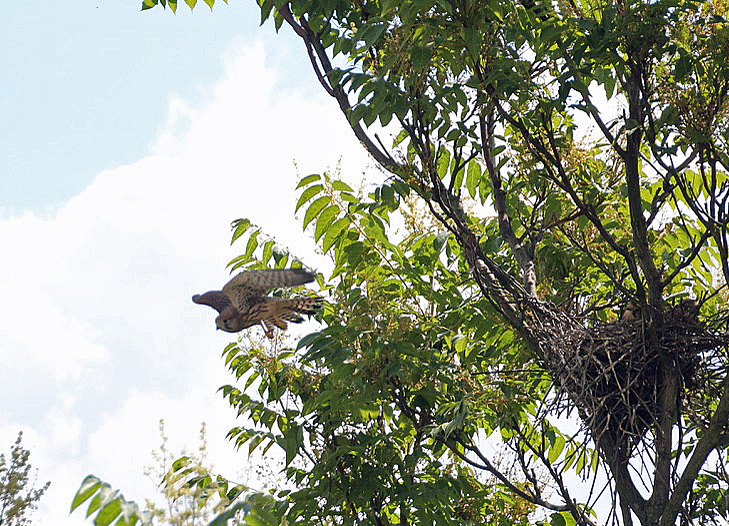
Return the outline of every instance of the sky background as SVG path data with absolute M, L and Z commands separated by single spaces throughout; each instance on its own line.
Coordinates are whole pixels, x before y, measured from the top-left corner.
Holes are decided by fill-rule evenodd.
M 237 422 L 217 388 L 232 381 L 219 354 L 234 337 L 214 330 L 214 311 L 192 304 L 191 295 L 222 286 L 229 277 L 226 265 L 244 246 L 230 246 L 230 222 L 246 216 L 316 269 L 325 266 L 294 214 L 296 179 L 333 168 L 341 161 L 341 176 L 356 183 L 368 169 L 370 182 L 382 178 L 371 166 L 335 105 L 318 87 L 303 48 L 286 27 L 276 36 L 272 23 L 259 27 L 259 12 L 253 1 L 222 2 L 212 12 L 201 2 L 193 14 L 182 4 L 176 15 L 158 8 L 140 13 L 138 0 L 7 4 L 0 19 L 0 41 L 5 49 L 0 70 L 0 241 L 0 450 L 7 455 L 20 430 L 41 484 L 50 479 L 51 485 L 33 518 L 36 524 L 85 525 L 82 510 L 68 516 L 71 500 L 83 477 L 92 472 L 139 503 L 155 493 L 155 484 L 142 474 L 159 442 L 158 419 L 165 418 L 172 451 L 197 448 L 200 423 L 208 423 L 209 459 L 222 474 L 235 478 L 246 469 L 245 454 L 235 452 L 224 435 Z

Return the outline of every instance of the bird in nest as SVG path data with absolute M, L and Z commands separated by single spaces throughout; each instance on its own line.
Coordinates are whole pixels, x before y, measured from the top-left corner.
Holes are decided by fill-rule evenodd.
M 673 307 L 673 311 L 678 313 L 683 317 L 698 320 L 698 318 L 700 307 L 700 302 L 695 299 L 683 299 L 678 304 Z M 642 317 L 641 308 L 635 301 L 631 300 L 627 304 L 624 309 L 621 316 L 621 321 L 628 322 L 639 320 Z
M 287 329 L 287 322 L 298 323 L 304 321 L 303 314 L 312 315 L 321 307 L 322 297 L 298 297 L 289 299 L 266 296 L 274 288 L 299 286 L 314 281 L 316 275 L 308 270 L 300 269 L 275 269 L 245 270 L 235 276 L 219 291 L 210 291 L 203 294 L 194 295 L 192 299 L 194 303 L 207 305 L 215 309 L 219 314 L 215 320 L 217 329 L 233 333 L 249 328 L 260 323 L 269 339 L 273 339 L 273 328 L 277 327 L 283 330 Z
M 628 322 L 638 320 L 641 318 L 641 311 L 640 306 L 636 302 L 631 300 L 627 304 L 624 309 L 621 316 L 621 321 Z

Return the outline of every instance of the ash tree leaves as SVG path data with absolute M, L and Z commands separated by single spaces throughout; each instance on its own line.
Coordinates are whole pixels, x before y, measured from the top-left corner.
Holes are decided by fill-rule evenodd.
M 231 226 L 233 233 L 231 244 L 243 236 L 247 236 L 247 240 L 244 252 L 230 261 L 228 265 L 232 271 L 245 267 L 252 268 L 286 268 L 290 258 L 290 253 L 286 248 L 277 243 L 275 239 L 268 237 L 261 228 L 253 224 L 247 219 L 242 218 L 233 222 Z M 298 268 L 302 266 L 301 262 L 294 258 L 291 262 L 291 268 Z M 262 249 L 260 257 L 253 257 L 258 249 Z
M 316 242 L 322 241 L 322 251 L 327 252 L 339 237 L 351 224 L 351 220 L 347 214 L 348 203 L 352 203 L 354 199 L 351 187 L 340 181 L 330 181 L 327 176 L 312 175 L 302 179 L 296 189 L 303 189 L 296 205 L 296 211 L 307 205 L 303 221 L 304 229 L 314 220 L 314 238 Z M 332 201 L 337 196 L 337 202 Z M 335 196 L 336 191 L 341 192 Z
M 701 313 L 724 325 L 725 282 L 729 279 L 729 96 L 727 8 L 720 2 L 666 1 L 629 3 L 399 0 L 363 1 L 261 0 L 261 20 L 295 31 L 324 91 L 335 99 L 357 138 L 390 178 L 364 195 L 328 174 L 309 175 L 300 182 L 296 213 L 334 268 L 324 289 L 331 299 L 321 316 L 326 327 L 303 338 L 296 349 L 275 357 L 236 345 L 225 350 L 228 365 L 249 389 L 226 386 L 222 392 L 239 413 L 250 416 L 256 425 L 230 431 L 238 445 L 282 449 L 295 491 L 277 497 L 288 522 L 327 521 L 322 510 L 336 514 L 337 523 L 488 522 L 484 509 L 509 497 L 515 518 L 520 504 L 550 509 L 552 524 L 592 522 L 590 504 L 577 501 L 563 481 L 568 470 L 584 475 L 617 467 L 600 462 L 589 441 L 567 436 L 549 424 L 542 401 L 553 397 L 556 386 L 539 366 L 538 334 L 545 328 L 542 306 L 585 326 L 616 322 L 629 299 L 657 317 L 681 297 L 706 298 Z M 683 448 L 670 440 L 681 425 L 680 441 L 706 436 L 705 423 L 720 405 L 717 396 L 708 396 L 654 430 L 656 461 L 668 467 Z M 676 520 L 678 508 L 664 483 L 645 506 L 636 489 L 610 488 L 625 517 L 635 512 L 645 525 Z M 288 253 L 244 220 L 237 222 L 235 237 L 246 247 L 232 265 L 277 265 Z M 478 441 L 483 436 L 501 437 L 525 477 L 514 481 L 488 465 Z M 556 502 L 547 502 L 532 474 L 537 465 L 547 470 L 557 490 Z M 630 465 L 625 476 L 613 473 L 618 487 L 635 473 L 655 471 Z M 712 393 L 729 392 L 719 376 L 712 378 Z M 496 489 L 483 487 L 485 472 L 497 477 Z M 724 456 L 727 444 L 715 441 L 714 452 Z M 392 145 L 376 124 L 393 131 Z M 603 92 L 610 102 L 607 106 L 596 102 Z
M 277 526 L 281 524 L 274 512 L 275 508 L 275 501 L 268 495 L 253 491 L 242 485 L 232 483 L 220 476 L 214 476 L 199 466 L 191 467 L 190 458 L 182 457 L 175 461 L 162 482 L 169 485 L 182 484 L 190 488 L 196 487 L 202 490 L 198 502 L 203 506 L 208 499 L 216 496 L 229 505 L 210 522 L 208 526 L 228 526 L 230 520 L 236 517 L 242 521 L 235 524 L 247 524 L 253 526 Z M 71 513 L 88 501 L 86 517 L 93 518 L 94 526 L 153 526 L 154 522 L 151 512 L 141 510 L 135 502 L 126 500 L 119 490 L 115 490 L 107 483 L 95 476 L 89 474 L 82 482 L 72 501 Z
M 404 184 L 387 185 L 377 190 L 377 197 L 383 197 L 365 205 L 356 197 L 352 188 L 341 180 L 331 180 L 327 174 L 323 176 L 311 175 L 302 179 L 297 188 L 302 192 L 297 202 L 296 212 L 306 206 L 303 222 L 304 229 L 311 224 L 314 226 L 313 236 L 315 241 L 320 243 L 322 251 L 326 253 L 334 246 L 351 248 L 334 251 L 340 256 L 345 254 L 350 260 L 355 261 L 364 254 L 368 239 L 372 243 L 381 243 L 391 248 L 395 247 L 389 243 L 386 233 L 390 213 L 397 208 L 399 199 L 410 192 Z
M 385 211 L 380 195 L 368 203 L 338 203 L 322 177 L 306 181 L 300 204 L 305 222 L 335 255 L 336 276 L 351 282 L 341 297 L 355 308 L 346 317 L 348 328 L 357 321 L 358 307 L 392 308 L 402 325 L 417 318 L 416 305 L 428 304 L 441 322 L 450 313 L 443 300 L 455 276 L 467 276 L 456 287 L 461 297 L 447 297 L 466 321 L 443 339 L 456 350 L 475 335 L 487 340 L 486 348 L 466 354 L 485 358 L 493 347 L 503 351 L 501 366 L 530 363 L 529 350 L 518 347 L 529 341 L 533 358 L 541 353 L 533 335 L 542 329 L 544 319 L 525 304 L 549 305 L 581 325 L 615 322 L 627 300 L 639 301 L 647 312 L 661 313 L 679 297 L 719 293 L 709 274 L 729 279 L 725 174 L 727 137 L 726 28 L 721 5 L 706 2 L 558 3 L 506 2 L 338 2 L 334 4 L 292 1 L 262 10 L 262 17 L 289 25 L 303 40 L 323 88 L 334 97 L 363 145 L 405 190 L 397 195 L 416 195 L 451 236 L 445 245 L 448 276 L 432 274 L 432 280 L 416 279 L 416 246 L 423 239 L 374 244 L 383 228 L 366 228 L 359 211 Z M 444 436 L 458 438 L 471 425 L 498 430 L 507 442 L 519 443 L 518 451 L 539 461 L 549 469 L 561 461 L 563 469 L 595 470 L 596 452 L 578 447 L 566 457 L 560 440 L 547 440 L 550 429 L 525 430 L 541 417 L 534 401 L 550 387 L 549 379 L 521 379 L 503 386 L 514 402 L 496 418 L 476 419 L 483 405 L 455 403 L 439 392 L 434 403 L 453 417 L 438 424 Z M 352 345 L 335 344 L 327 329 L 304 343 L 324 360 L 328 353 L 352 352 Z M 623 115 L 612 115 L 594 103 L 596 88 L 627 105 Z M 392 148 L 382 142 L 371 124 L 390 122 L 397 135 Z M 588 515 L 565 491 L 560 493 L 573 519 L 588 524 Z M 384 335 L 383 315 L 363 318 L 376 336 Z M 662 509 L 668 493 L 655 492 L 650 508 Z M 597 140 L 581 132 L 585 117 L 596 127 Z M 625 506 L 639 515 L 644 507 L 638 498 Z M 497 339 L 490 324 L 508 328 Z M 638 492 L 618 488 L 622 500 Z M 421 323 L 412 323 L 422 335 L 430 334 Z M 472 333 L 471 320 L 479 320 L 479 333 Z M 672 437 L 671 430 L 656 431 L 657 436 Z M 485 212 L 469 199 L 494 210 Z M 389 303 L 388 292 L 402 297 Z M 392 359 L 402 367 L 404 358 Z
M 286 475 L 297 490 L 277 493 L 281 521 L 299 524 L 336 520 L 355 525 L 365 516 L 367 521 L 461 524 L 470 517 L 506 524 L 527 524 L 533 505 L 494 485 L 458 459 L 457 452 L 478 451 L 477 435 L 526 421 L 536 407 L 532 399 L 548 385 L 537 370 L 499 382 L 499 362 L 525 366 L 518 356 L 503 356 L 499 351 L 513 344 L 514 335 L 495 324 L 493 308 L 466 283 L 461 251 L 452 238 L 414 208 L 410 188 L 396 181 L 377 186 L 366 197 L 328 174 L 306 176 L 299 184 L 297 210 L 322 251 L 332 257 L 334 268 L 328 283 L 329 303 L 323 314 L 324 329 L 301 338 L 296 349 L 269 354 L 261 348 L 231 344 L 224 353 L 229 369 L 245 386 L 226 385 L 220 390 L 238 414 L 247 416 L 255 425 L 233 428 L 228 437 L 249 452 L 276 447 L 285 454 Z M 556 463 L 565 450 L 572 463 L 576 446 L 553 429 L 554 443 L 539 454 L 550 455 Z M 264 254 L 260 247 L 252 257 Z
M 178 4 L 177 0 L 143 0 L 141 10 L 145 10 L 150 9 L 160 4 L 163 8 L 169 7 L 172 12 L 176 13 Z M 194 9 L 197 4 L 197 0 L 184 0 L 187 5 L 191 10 Z M 215 0 L 204 0 L 205 4 L 212 9 L 215 3 Z M 227 3 L 229 0 L 222 0 Z
M 71 507 L 71 512 L 88 501 L 86 517 L 95 515 L 93 521 L 95 526 L 132 526 L 136 524 L 145 525 L 152 525 L 151 514 L 142 511 L 135 502 L 126 500 L 118 490 L 113 490 L 109 484 L 102 481 L 97 477 L 89 475 L 82 482 L 73 499 Z

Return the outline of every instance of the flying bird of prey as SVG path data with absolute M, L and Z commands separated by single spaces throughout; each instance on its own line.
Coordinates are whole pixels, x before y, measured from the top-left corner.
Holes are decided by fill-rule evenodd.
M 316 275 L 304 269 L 263 269 L 242 271 L 228 282 L 221 291 L 211 291 L 192 297 L 193 302 L 210 306 L 220 313 L 216 319 L 216 327 L 224 331 L 234 333 L 261 323 L 268 338 L 273 338 L 273 328 L 277 327 L 283 330 L 287 329 L 287 322 L 299 323 L 305 320 L 301 314 L 312 315 L 321 305 L 321 297 L 301 297 L 288 299 L 266 296 L 269 291 L 275 288 L 296 286 L 314 281 Z

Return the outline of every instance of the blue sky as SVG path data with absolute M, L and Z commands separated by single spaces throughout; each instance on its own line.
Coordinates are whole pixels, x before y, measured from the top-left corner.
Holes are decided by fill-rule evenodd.
M 266 42 L 270 61 L 276 64 L 283 82 L 305 90 L 315 89 L 307 65 L 301 58 L 296 40 L 286 30 L 276 38 L 272 23 L 259 27 L 260 15 L 254 2 L 235 0 L 227 5 L 220 1 L 212 12 L 202 1 L 192 14 L 183 4 L 175 15 L 160 8 L 139 12 L 139 1 L 45 2 L 39 5 L 13 1 L 4 7 L 0 30 L 7 53 L 0 55 L 0 81 L 4 94 L 0 101 L 0 189 L 0 210 L 39 209 L 60 204 L 88 185 L 100 170 L 129 163 L 146 152 L 164 118 L 169 94 L 175 93 L 190 100 L 198 100 L 220 74 L 220 55 L 235 36 L 246 35 Z
M 161 9 L 139 12 L 139 2 L 8 3 L 0 20 L 0 39 L 7 53 L 1 54 L 0 187 L 0 364 L 0 450 L 7 452 L 21 429 L 39 480 L 53 482 L 34 518 L 37 524 L 72 525 L 91 524 L 78 512 L 68 515 L 71 498 L 84 476 L 93 472 L 139 502 L 153 495 L 157 486 L 142 474 L 159 442 L 157 421 L 165 417 L 171 449 L 196 448 L 200 422 L 207 421 L 210 459 L 224 475 L 236 478 L 247 462 L 224 438 L 236 421 L 216 389 L 230 381 L 219 353 L 233 337 L 214 330 L 214 311 L 191 303 L 191 295 L 222 286 L 229 277 L 225 264 L 243 248 L 230 245 L 230 221 L 247 216 L 315 268 L 327 267 L 294 216 L 296 178 L 340 166 L 342 177 L 357 184 L 370 163 L 333 102 L 318 89 L 303 49 L 288 30 L 277 36 L 270 24 L 261 28 L 255 3 L 232 0 L 230 6 L 221 3 L 212 13 L 202 2 L 192 14 L 182 5 L 176 16 Z

